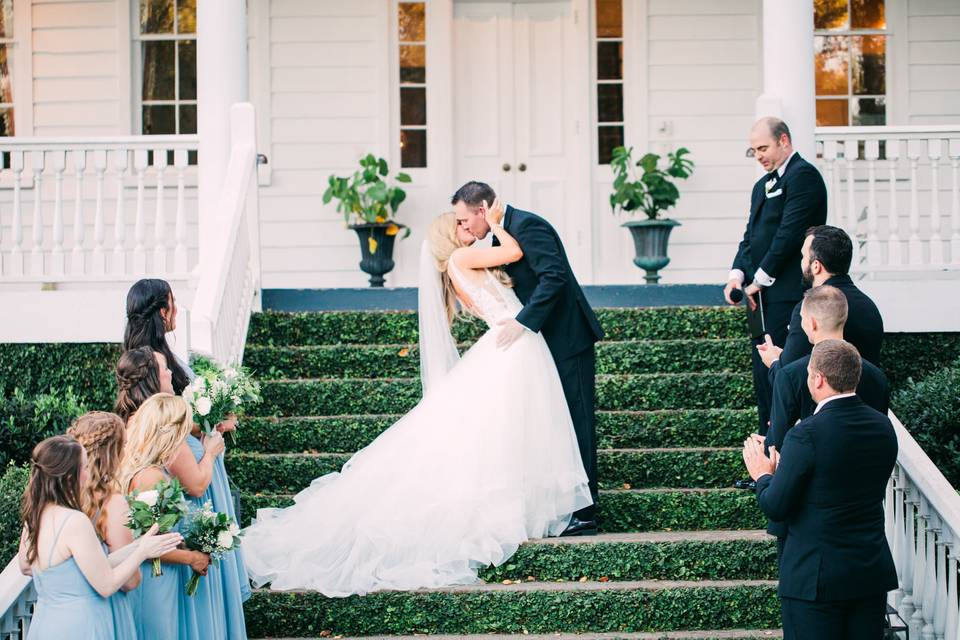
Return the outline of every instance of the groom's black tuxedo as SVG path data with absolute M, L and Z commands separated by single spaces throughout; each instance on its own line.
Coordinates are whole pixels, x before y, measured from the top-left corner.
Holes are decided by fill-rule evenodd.
M 573 422 L 595 505 L 576 514 L 581 520 L 593 520 L 598 499 L 594 406 L 595 386 L 595 360 L 594 343 L 603 338 L 604 333 L 571 268 L 559 236 L 550 224 L 538 215 L 507 206 L 502 225 L 518 242 L 524 254 L 522 260 L 506 266 L 505 270 L 512 280 L 515 293 L 524 306 L 515 319 L 529 329 L 542 334 L 555 361 Z

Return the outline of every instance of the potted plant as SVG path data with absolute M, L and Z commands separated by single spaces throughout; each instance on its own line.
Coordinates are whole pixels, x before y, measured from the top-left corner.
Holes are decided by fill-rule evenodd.
M 359 160 L 360 168 L 349 177 L 329 176 L 327 188 L 323 195 L 323 203 L 328 204 L 334 198 L 338 199 L 337 210 L 343 214 L 348 227 L 358 234 L 362 258 L 359 267 L 370 276 L 370 287 L 383 287 L 385 282 L 384 275 L 394 268 L 393 254 L 394 242 L 398 234 L 403 230 L 403 238 L 407 237 L 411 231 L 406 226 L 396 222 L 394 218 L 400 205 L 406 198 L 406 192 L 398 186 L 390 186 L 387 181 L 389 170 L 385 159 L 369 154 Z M 410 175 L 400 172 L 395 177 L 396 182 L 411 183 Z
M 659 218 L 661 212 L 675 205 L 681 194 L 671 179 L 687 179 L 692 173 L 694 163 L 685 157 L 690 151 L 684 147 L 667 154 L 667 165 L 660 169 L 660 155 L 649 152 L 634 164 L 632 156 L 633 149 L 620 146 L 612 150 L 611 167 L 614 172 L 613 192 L 609 198 L 613 213 L 643 211 L 648 219 L 627 221 L 622 225 L 630 230 L 634 241 L 636 256 L 633 263 L 646 271 L 645 279 L 647 283 L 657 283 L 660 277 L 658 272 L 668 265 L 667 247 L 670 233 L 674 227 L 681 225 L 677 220 Z M 643 170 L 641 175 L 637 176 L 635 166 Z

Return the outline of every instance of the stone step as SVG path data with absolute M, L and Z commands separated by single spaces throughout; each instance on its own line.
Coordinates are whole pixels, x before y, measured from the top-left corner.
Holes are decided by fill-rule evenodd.
M 328 598 L 311 591 L 272 592 L 259 589 L 245 605 L 248 632 L 251 637 L 337 635 L 375 636 L 380 635 L 447 634 L 460 636 L 474 634 L 626 633 L 689 630 L 769 629 L 779 625 L 779 603 L 776 596 L 776 582 L 767 580 L 735 580 L 727 581 L 539 582 L 488 584 L 408 592 L 376 592 L 362 597 Z
M 730 486 L 733 481 L 745 475 L 740 448 L 683 448 L 679 449 L 611 449 L 598 451 L 598 480 L 601 487 L 606 489 L 635 488 L 720 488 Z M 315 478 L 339 470 L 349 458 L 351 454 L 331 453 L 295 453 L 271 454 L 230 452 L 225 460 L 231 478 L 242 490 L 251 492 L 290 493 L 302 490 Z
M 713 447 L 739 446 L 747 435 L 757 429 L 756 409 L 690 409 L 647 411 L 599 411 L 596 415 L 598 446 L 602 448 Z M 400 418 L 400 414 L 378 415 L 306 416 L 283 418 L 251 417 L 243 419 L 236 444 L 230 447 L 234 451 L 277 453 L 310 451 L 332 453 L 349 453 L 363 448 Z
M 244 351 L 244 364 L 249 367 L 254 375 L 262 379 L 326 378 L 381 378 L 416 377 L 419 373 L 419 351 L 416 345 L 395 344 L 391 345 L 342 345 L 274 346 L 251 345 Z M 746 339 L 693 339 L 689 340 L 636 340 L 617 342 L 602 342 L 597 345 L 597 372 L 603 374 L 711 372 L 748 370 L 750 366 L 750 346 Z M 460 347 L 462 352 L 471 345 L 465 344 Z
M 601 529 L 609 533 L 670 530 L 698 530 L 705 531 L 721 529 L 744 530 L 765 528 L 767 523 L 759 509 L 753 492 L 734 489 L 658 489 L 601 490 L 598 518 Z M 241 492 L 241 525 L 246 526 L 259 508 L 287 507 L 293 503 L 293 494 L 255 493 Z
M 263 401 L 256 409 L 258 415 L 272 416 L 375 414 L 404 413 L 416 405 L 421 396 L 420 380 L 413 378 L 391 379 L 358 378 L 354 379 L 308 379 L 267 381 L 262 383 Z M 717 409 L 742 409 L 751 405 L 753 396 L 752 379 L 749 373 L 710 373 L 597 375 L 596 408 L 600 410 Z
M 413 344 L 417 342 L 417 315 L 413 312 L 308 312 L 304 313 L 265 312 L 252 315 L 247 344 L 260 345 Z M 746 318 L 742 308 L 722 307 L 659 307 L 641 308 L 598 309 L 597 314 L 609 340 L 719 338 L 744 338 L 747 334 Z M 475 340 L 487 328 L 477 320 L 459 320 L 452 331 L 459 342 Z

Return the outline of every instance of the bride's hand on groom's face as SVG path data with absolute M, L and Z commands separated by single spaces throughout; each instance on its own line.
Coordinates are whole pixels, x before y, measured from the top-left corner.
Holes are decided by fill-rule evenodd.
M 485 200 L 483 203 L 483 209 L 485 220 L 489 226 L 499 225 L 504 217 L 504 209 L 500 199 L 496 198 L 491 206 Z

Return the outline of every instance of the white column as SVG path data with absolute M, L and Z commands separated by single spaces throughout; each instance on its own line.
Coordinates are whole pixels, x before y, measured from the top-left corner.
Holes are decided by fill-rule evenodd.
M 211 243 L 219 242 L 216 226 L 217 199 L 227 168 L 230 149 L 230 108 L 232 104 L 247 101 L 248 83 L 246 0 L 217 0 L 217 2 L 197 2 L 197 82 L 198 88 L 199 182 L 198 186 L 199 214 L 199 259 L 201 263 L 213 253 Z
M 812 161 L 815 156 L 815 97 L 813 31 L 813 0 L 763 0 L 763 92 L 756 100 L 756 117 L 776 116 L 785 121 L 790 128 L 795 149 L 808 160 Z

